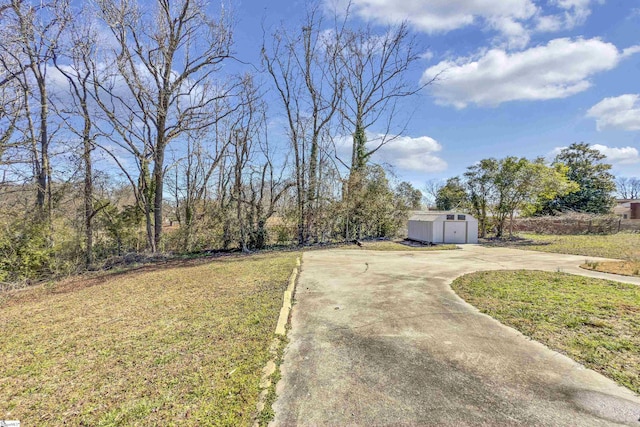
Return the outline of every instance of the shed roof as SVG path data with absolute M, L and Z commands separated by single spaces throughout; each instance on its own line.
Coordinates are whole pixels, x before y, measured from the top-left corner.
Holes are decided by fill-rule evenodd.
M 409 221 L 432 222 L 441 220 L 442 221 L 446 220 L 446 216 L 449 215 L 465 215 L 465 220 L 476 220 L 473 216 L 467 213 L 455 211 L 413 211 L 411 216 L 409 217 Z
M 409 218 L 409 222 L 410 221 L 433 222 L 443 218 L 444 214 L 430 213 L 419 213 L 413 215 Z

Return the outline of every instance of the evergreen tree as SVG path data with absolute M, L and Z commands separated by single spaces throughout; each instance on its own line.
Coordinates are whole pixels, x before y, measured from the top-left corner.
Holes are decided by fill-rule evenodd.
M 613 195 L 616 189 L 614 177 L 610 172 L 612 165 L 602 162 L 607 158 L 604 154 L 585 143 L 574 143 L 570 146 L 562 150 L 555 158 L 554 165 L 562 165 L 566 167 L 567 178 L 579 185 L 579 190 L 565 195 L 559 195 L 545 204 L 539 213 L 548 214 L 571 211 L 599 214 L 605 214 L 610 212 L 615 202 Z

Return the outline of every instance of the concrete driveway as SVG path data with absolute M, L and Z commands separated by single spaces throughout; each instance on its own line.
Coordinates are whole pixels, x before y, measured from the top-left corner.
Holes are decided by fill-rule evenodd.
M 278 399 L 274 405 L 276 416 L 272 424 L 277 426 L 358 425 L 463 426 L 467 425 L 580 426 L 628 425 L 640 427 L 640 399 L 629 390 L 503 325 L 467 304 L 450 289 L 449 282 L 462 274 L 478 270 L 521 269 L 557 270 L 599 277 L 613 276 L 587 272 L 577 267 L 586 257 L 467 245 L 463 250 L 430 252 L 379 252 L 360 250 L 330 250 L 305 253 L 292 316 L 292 327 L 277 389 Z M 640 280 L 627 280 L 640 284 Z

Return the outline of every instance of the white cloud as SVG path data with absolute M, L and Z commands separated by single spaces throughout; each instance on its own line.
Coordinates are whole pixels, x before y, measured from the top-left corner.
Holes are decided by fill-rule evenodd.
M 408 136 L 399 136 L 383 146 L 374 154 L 373 160 L 382 163 L 388 163 L 402 170 L 427 173 L 440 172 L 446 170 L 448 166 L 446 162 L 436 154 L 442 150 L 442 146 L 433 138 L 426 136 L 412 138 Z
M 541 16 L 537 17 L 537 22 L 536 29 L 540 32 L 553 32 L 560 31 L 563 27 L 564 23 L 561 16 L 553 15 L 549 15 L 545 16 Z
M 592 107 L 587 112 L 587 116 L 596 119 L 596 126 L 598 130 L 608 129 L 616 129 L 636 131 L 640 129 L 640 94 L 626 94 L 616 97 L 610 97 L 604 99 Z
M 391 165 L 399 170 L 426 173 L 442 172 L 447 169 L 448 165 L 438 154 L 442 149 L 441 144 L 431 137 L 425 136 L 418 137 L 400 136 L 385 136 L 381 134 L 373 134 L 367 133 L 367 145 L 370 150 L 377 147 L 383 139 L 389 141 L 375 152 L 371 160 L 375 163 L 387 164 Z M 337 155 L 343 159 L 350 158 L 352 140 L 350 136 L 342 136 L 335 140 Z
M 407 20 L 416 30 L 431 34 L 446 32 L 474 25 L 482 28 L 496 31 L 500 36 L 498 42 L 504 42 L 510 48 L 521 48 L 527 45 L 532 31 L 550 32 L 573 28 L 583 23 L 591 13 L 592 3 L 600 3 L 604 0 L 548 0 L 544 2 L 539 0 L 365 0 L 325 0 L 326 3 L 338 10 L 345 10 L 349 4 L 352 12 L 361 18 L 383 24 L 396 23 Z
M 438 81 L 430 87 L 438 103 L 463 108 L 470 104 L 496 106 L 504 102 L 519 100 L 545 100 L 567 97 L 583 91 L 591 86 L 590 77 L 596 73 L 612 69 L 626 56 L 613 45 L 597 38 L 589 39 L 578 39 L 558 38 L 545 45 L 538 46 L 519 52 L 511 53 L 501 49 L 492 49 L 481 53 L 475 57 L 466 57 L 443 61 L 427 69 L 422 76 L 423 81 L 428 81 L 438 75 Z
M 429 61 L 434 58 L 434 54 L 431 50 L 427 49 L 426 51 L 419 55 L 421 59 L 428 61 Z
M 499 32 L 502 38 L 506 40 L 504 44 L 506 48 L 514 49 L 518 49 L 526 47 L 530 40 L 530 31 L 520 22 L 508 17 L 501 17 L 492 20 L 491 27 Z
M 562 14 L 563 21 L 563 28 L 570 29 L 583 24 L 591 13 L 591 0 L 555 0 L 555 4 L 560 8 L 564 10 Z M 599 3 L 603 3 L 600 0 Z
M 609 147 L 605 145 L 597 144 L 592 144 L 590 147 L 599 151 L 606 156 L 606 162 L 622 165 L 628 165 L 640 162 L 640 153 L 637 148 L 629 146 L 625 147 Z M 548 158 L 552 159 L 559 154 L 563 149 L 568 148 L 565 146 L 563 147 L 556 147 L 549 153 Z
M 637 148 L 629 146 L 617 148 L 618 147 L 610 147 L 603 145 L 598 144 L 594 144 L 590 147 L 596 149 L 603 154 L 607 156 L 607 160 L 612 163 L 623 164 L 632 164 L 640 162 L 640 154 Z
M 623 57 L 627 57 L 640 52 L 640 45 L 635 45 L 628 48 L 626 48 L 622 51 L 622 55 Z
M 584 23 L 591 14 L 591 8 L 594 3 L 603 4 L 605 0 L 549 0 L 547 4 L 547 13 L 541 8 L 534 19 L 535 25 L 533 30 L 537 32 L 553 32 L 565 30 L 570 30 Z
M 476 23 L 480 19 L 493 19 L 503 17 L 509 17 L 513 19 L 527 19 L 535 14 L 536 8 L 531 0 L 405 0 L 401 1 L 389 0 L 353 0 L 351 4 L 354 11 L 361 17 L 384 23 L 391 23 L 407 20 L 417 29 L 428 33 L 443 32 L 454 30 Z

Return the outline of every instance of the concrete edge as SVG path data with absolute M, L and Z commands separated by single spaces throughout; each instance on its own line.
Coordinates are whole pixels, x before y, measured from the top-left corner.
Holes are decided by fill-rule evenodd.
M 277 361 L 279 347 L 282 345 L 282 338 L 286 337 L 287 329 L 298 275 L 301 268 L 301 257 L 296 257 L 296 267 L 292 269 L 287 288 L 284 292 L 282 306 L 275 331 L 276 336 L 272 341 L 269 350 L 271 357 L 267 364 L 263 367 L 261 379 L 259 384 L 260 392 L 256 406 L 256 411 L 253 426 L 256 427 L 260 426 L 259 416 L 264 411 L 267 397 L 272 386 L 271 377 L 278 368 Z
M 293 270 L 290 276 L 288 286 L 284 293 L 283 298 L 283 303 L 275 331 L 275 334 L 278 335 L 286 336 L 286 329 L 292 304 L 293 295 L 295 290 L 296 280 L 298 272 L 297 273 L 297 267 L 293 269 Z

